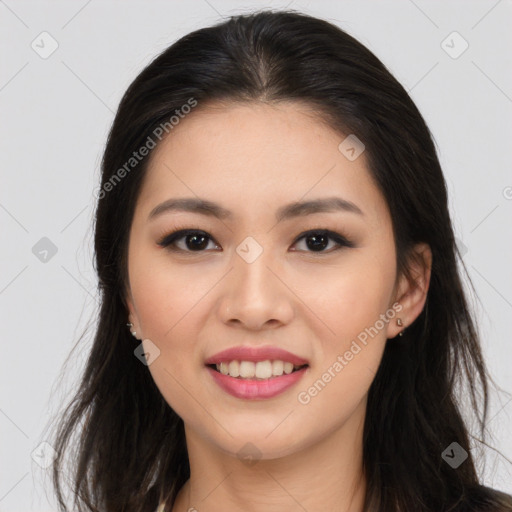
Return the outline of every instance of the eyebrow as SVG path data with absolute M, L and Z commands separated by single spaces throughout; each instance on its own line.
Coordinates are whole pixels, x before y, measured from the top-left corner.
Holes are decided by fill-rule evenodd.
M 316 213 L 343 211 L 346 212 L 364 215 L 362 211 L 357 205 L 350 201 L 337 197 L 329 197 L 307 201 L 299 201 L 291 203 L 280 208 L 276 212 L 276 218 L 277 222 Z M 183 211 L 200 214 L 213 217 L 220 219 L 233 219 L 233 213 L 218 204 L 205 199 L 195 198 L 178 198 L 174 199 L 169 199 L 156 206 L 149 214 L 148 220 L 151 220 L 160 215 L 166 212 L 173 211 Z

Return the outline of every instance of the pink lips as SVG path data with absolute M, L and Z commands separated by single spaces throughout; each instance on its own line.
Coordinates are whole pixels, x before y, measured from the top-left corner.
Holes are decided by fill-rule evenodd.
M 241 379 L 222 374 L 209 366 L 206 367 L 214 380 L 224 391 L 238 398 L 255 400 L 271 398 L 283 392 L 300 380 L 310 367 L 306 366 L 289 374 L 262 380 L 258 379 Z M 296 366 L 307 365 L 308 361 L 285 350 L 275 347 L 255 347 L 239 346 L 222 351 L 210 357 L 205 362 L 206 366 L 235 360 L 258 362 L 268 360 L 281 360 L 285 362 L 290 362 Z
M 206 365 L 215 364 L 223 362 L 229 362 L 235 360 L 257 362 L 268 360 L 281 360 L 285 362 L 290 362 L 296 366 L 308 364 L 308 361 L 283 349 L 276 347 L 266 346 L 268 347 L 257 347 L 239 346 L 224 350 L 208 358 L 205 362 Z
M 284 374 L 279 377 L 273 377 L 265 380 L 247 379 L 241 379 L 222 374 L 210 367 L 206 367 L 217 384 L 225 391 L 235 397 L 245 399 L 264 399 L 271 398 L 283 392 L 301 379 L 309 367 L 305 367 L 289 374 Z

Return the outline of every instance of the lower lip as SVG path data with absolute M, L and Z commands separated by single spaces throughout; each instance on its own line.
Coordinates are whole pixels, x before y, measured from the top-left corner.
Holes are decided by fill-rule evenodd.
M 303 376 L 309 367 L 307 366 L 289 374 L 284 374 L 281 376 L 263 380 L 249 379 L 241 379 L 222 374 L 207 365 L 208 370 L 217 384 L 225 391 L 235 397 L 245 399 L 264 399 L 271 398 L 285 391 L 299 381 Z

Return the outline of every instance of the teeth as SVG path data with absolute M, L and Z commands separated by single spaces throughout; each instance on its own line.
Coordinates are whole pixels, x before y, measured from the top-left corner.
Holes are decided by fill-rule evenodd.
M 278 376 L 283 374 L 284 362 L 279 360 L 276 360 L 272 362 L 272 374 Z
M 280 360 L 276 360 L 272 361 L 268 360 L 255 363 L 248 361 L 235 361 L 225 362 L 216 365 L 217 370 L 224 375 L 228 375 L 232 377 L 236 377 L 248 379 L 266 379 L 292 373 L 294 369 L 300 368 L 302 366 L 294 366 L 293 363 Z
M 230 375 L 234 377 L 238 377 L 240 374 L 239 362 L 237 361 L 233 361 L 228 364 L 229 375 Z
M 269 379 L 273 374 L 273 366 L 271 361 L 262 361 L 264 362 L 259 362 L 255 364 L 255 374 L 256 378 L 263 379 Z
M 240 372 L 239 376 L 243 378 L 250 378 L 255 376 L 255 364 L 251 362 L 244 361 L 240 361 L 239 368 L 240 368 Z

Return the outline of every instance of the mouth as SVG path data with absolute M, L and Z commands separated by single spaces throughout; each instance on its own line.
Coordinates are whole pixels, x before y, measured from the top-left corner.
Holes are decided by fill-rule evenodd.
M 233 360 L 219 363 L 206 364 L 206 366 L 219 373 L 226 376 L 241 380 L 248 380 L 257 381 L 272 380 L 283 376 L 288 375 L 309 367 L 308 364 L 295 365 L 290 362 L 279 360 L 267 360 L 258 362 Z
M 222 390 L 238 399 L 249 400 L 264 400 L 274 398 L 295 386 L 308 372 L 309 364 L 294 364 L 290 362 L 269 359 L 262 361 L 240 361 L 236 360 L 215 362 L 206 362 L 205 368 L 212 378 L 214 383 L 218 385 Z

